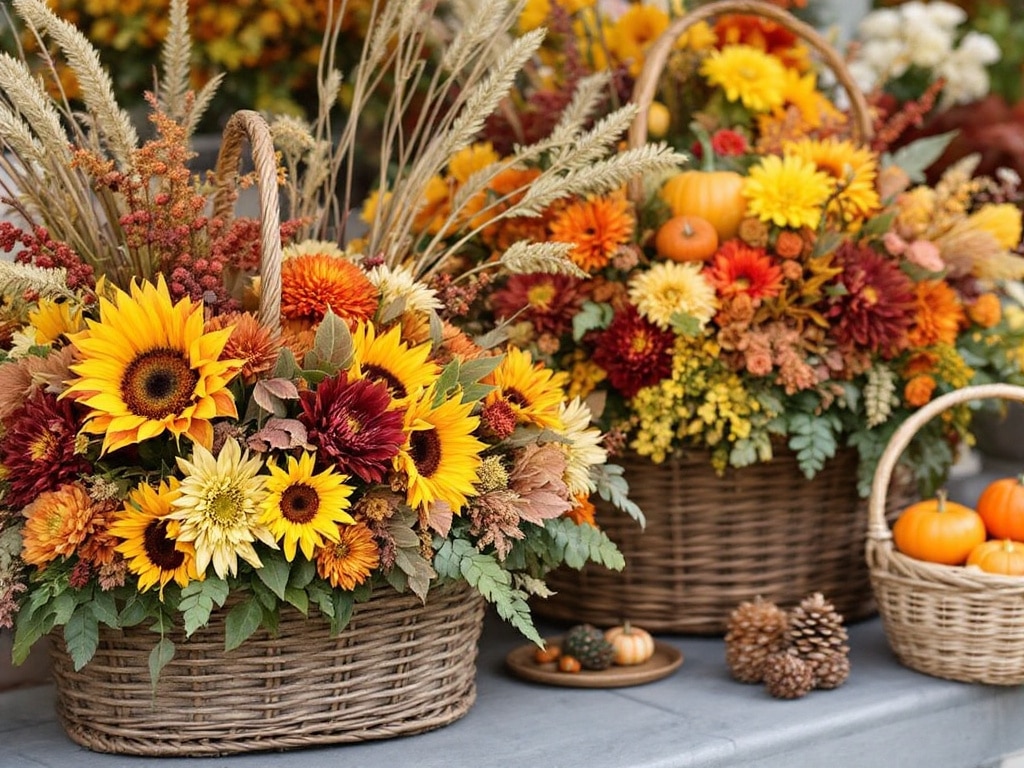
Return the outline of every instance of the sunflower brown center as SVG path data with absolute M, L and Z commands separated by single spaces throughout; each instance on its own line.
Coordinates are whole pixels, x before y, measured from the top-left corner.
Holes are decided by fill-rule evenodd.
M 514 388 L 505 388 L 503 391 L 503 395 L 506 401 L 512 404 L 520 407 L 524 407 L 528 405 L 528 399 L 519 391 Z
M 148 351 L 135 357 L 127 367 L 121 381 L 121 396 L 131 413 L 153 420 L 158 420 L 172 414 L 181 413 L 192 400 L 198 375 L 179 352 L 165 347 Z
M 402 382 L 392 373 L 384 367 L 373 364 L 364 364 L 363 367 L 368 377 L 376 380 L 383 381 L 388 388 L 392 397 L 396 399 L 402 399 L 407 397 L 408 393 L 406 388 Z
M 284 518 L 290 522 L 298 524 L 309 523 L 315 517 L 319 507 L 319 496 L 314 488 L 303 483 L 293 483 L 282 494 L 280 505 L 281 512 Z
M 148 525 L 144 533 L 143 543 L 147 559 L 158 568 L 163 571 L 173 571 L 180 567 L 184 561 L 184 554 L 175 548 L 175 542 L 167 536 L 167 520 L 156 520 Z
M 441 459 L 441 444 L 435 429 L 417 430 L 410 435 L 410 455 L 420 475 L 428 478 L 432 477 L 439 467 Z

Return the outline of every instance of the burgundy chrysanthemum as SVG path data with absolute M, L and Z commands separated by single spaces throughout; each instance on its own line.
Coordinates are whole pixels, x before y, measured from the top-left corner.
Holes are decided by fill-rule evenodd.
M 601 334 L 592 360 L 607 372 L 610 383 L 626 397 L 631 398 L 643 387 L 652 385 L 670 375 L 674 333 L 669 330 L 662 330 L 639 315 L 635 307 L 630 306 L 625 310 L 616 314 L 608 328 Z
M 548 333 L 558 337 L 570 331 L 573 318 L 581 307 L 585 298 L 579 289 L 581 280 L 567 275 L 542 273 L 516 274 L 510 276 L 504 287 L 494 292 L 492 302 L 496 315 L 500 318 L 513 318 L 530 323 L 538 334 Z
M 29 397 L 5 422 L 6 433 L 0 447 L 0 461 L 4 467 L 9 485 L 5 502 L 11 507 L 20 508 L 35 500 L 41 493 L 54 490 L 64 483 L 90 471 L 91 465 L 83 456 L 75 454 L 75 440 L 79 427 L 74 417 L 71 400 L 57 400 L 56 395 L 40 390 Z
M 914 289 L 912 281 L 890 260 L 868 247 L 846 243 L 837 252 L 837 261 L 844 269 L 835 282 L 844 290 L 835 292 L 826 315 L 834 321 L 833 333 L 841 345 L 859 347 L 891 359 L 907 345 L 907 334 L 914 317 Z
M 380 482 L 390 468 L 392 460 L 404 442 L 403 415 L 400 410 L 389 409 L 392 401 L 385 382 L 366 379 L 348 381 L 347 372 L 343 371 L 336 376 L 326 379 L 313 391 L 300 392 L 302 411 L 298 419 L 308 428 L 308 441 L 318 447 L 318 456 L 326 458 L 325 464 L 333 464 L 339 471 L 356 476 L 365 482 Z

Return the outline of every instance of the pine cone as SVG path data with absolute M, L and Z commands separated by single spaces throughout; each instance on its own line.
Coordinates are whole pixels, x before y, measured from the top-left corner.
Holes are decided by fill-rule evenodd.
M 811 665 L 793 653 L 785 652 L 778 652 L 768 657 L 763 670 L 763 677 L 766 689 L 772 697 L 784 699 L 793 699 L 801 697 L 813 690 L 815 682 L 815 678 Z
M 844 683 L 850 674 L 850 663 L 848 655 L 844 653 L 834 653 L 827 655 L 814 664 L 815 681 L 815 687 L 821 689 L 835 689 Z
M 847 631 L 844 626 L 842 616 L 836 612 L 833 605 L 820 593 L 814 593 L 806 598 L 790 612 L 789 623 L 786 637 L 788 646 L 800 657 L 816 666 L 829 656 L 835 654 L 847 655 L 849 651 Z
M 737 681 L 747 683 L 761 683 L 766 659 L 772 654 L 784 649 L 787 624 L 787 613 L 773 603 L 758 597 L 753 601 L 742 602 L 730 615 L 725 636 L 726 660 L 732 675 Z

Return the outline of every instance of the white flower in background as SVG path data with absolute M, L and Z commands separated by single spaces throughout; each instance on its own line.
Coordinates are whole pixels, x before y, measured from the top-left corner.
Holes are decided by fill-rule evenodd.
M 935 67 L 951 54 L 953 47 L 953 36 L 952 31 L 943 29 L 931 23 L 923 23 L 907 29 L 907 44 L 910 60 L 912 64 L 925 69 L 930 69 Z
M 902 32 L 902 20 L 899 12 L 893 9 L 880 9 L 866 14 L 857 27 L 857 35 L 862 39 L 897 38 Z
M 924 5 L 926 12 L 932 23 L 940 26 L 951 31 L 967 20 L 968 16 L 965 10 L 954 4 L 940 0 L 935 0 Z
M 899 40 L 882 40 L 870 40 L 864 43 L 856 62 L 862 62 L 873 70 L 876 82 L 880 79 L 896 78 L 904 74 L 911 63 L 905 43 Z
M 960 61 L 954 56 L 947 60 L 937 71 L 937 75 L 946 79 L 939 107 L 945 108 L 957 104 L 967 103 L 980 99 L 988 93 L 990 85 L 990 80 L 987 70 L 982 66 L 970 61 Z
M 963 56 L 965 61 L 971 61 L 980 65 L 988 65 L 996 63 L 1000 58 L 1002 53 L 996 41 L 990 35 L 971 30 L 965 34 L 957 49 L 957 54 Z

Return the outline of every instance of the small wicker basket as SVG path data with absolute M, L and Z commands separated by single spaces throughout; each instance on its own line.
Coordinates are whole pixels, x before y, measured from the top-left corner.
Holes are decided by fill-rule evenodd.
M 1024 578 L 997 575 L 963 567 L 928 563 L 908 557 L 895 549 L 889 525 L 883 513 L 890 476 L 897 461 L 918 430 L 928 421 L 953 405 L 979 399 L 996 398 L 1024 402 L 1024 387 L 1002 384 L 970 386 L 939 397 L 913 414 L 893 436 L 880 461 L 869 500 L 869 523 L 866 550 L 870 576 L 887 639 L 900 663 L 929 675 L 959 681 L 1006 685 L 1024 684 Z
M 547 581 L 556 594 L 535 604 L 536 613 L 556 621 L 606 626 L 626 619 L 653 631 L 684 634 L 721 634 L 737 603 L 760 596 L 784 606 L 794 605 L 811 592 L 821 591 L 847 620 L 863 619 L 874 612 L 871 587 L 863 555 L 867 505 L 857 494 L 857 454 L 843 450 L 810 481 L 801 472 L 794 454 L 783 452 L 769 462 L 715 474 L 707 451 L 676 455 L 659 466 L 640 456 L 630 456 L 624 463 L 632 497 L 646 513 L 647 523 L 645 530 L 623 516 L 599 507 L 599 523 L 624 554 L 627 566 L 620 573 L 592 564 L 580 571 L 559 568 Z M 892 502 L 902 504 L 910 495 L 910 485 L 904 482 Z
M 72 741 L 99 752 L 160 756 L 213 755 L 264 750 L 277 750 L 389 738 L 432 730 L 463 717 L 475 700 L 476 657 L 484 616 L 484 599 L 463 582 L 433 587 L 425 605 L 416 596 L 382 588 L 366 603 L 357 604 L 347 628 L 332 638 L 329 622 L 312 611 L 308 617 L 284 607 L 276 634 L 262 629 L 232 652 L 224 652 L 226 606 L 214 612 L 208 625 L 187 638 L 175 637 L 176 657 L 162 669 L 154 690 L 148 658 L 158 636 L 147 628 L 101 629 L 100 644 L 92 660 L 76 672 L 60 632 L 55 632 L 52 654 L 59 720 Z M 255 111 L 239 111 L 227 123 L 217 167 L 218 188 L 214 200 L 215 216 L 231 217 L 234 197 L 230 192 L 247 138 L 251 148 L 259 192 L 261 236 L 261 322 L 277 329 L 280 323 L 280 218 L 273 145 L 266 122 Z

